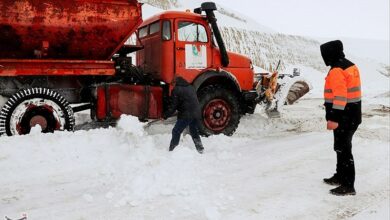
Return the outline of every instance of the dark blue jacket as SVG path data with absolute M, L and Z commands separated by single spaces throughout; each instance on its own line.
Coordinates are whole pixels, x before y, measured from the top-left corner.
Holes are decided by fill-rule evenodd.
M 196 92 L 193 86 L 181 77 L 176 77 L 176 84 L 173 90 L 169 106 L 167 110 L 164 115 L 164 118 L 170 117 L 174 114 L 177 109 L 178 112 L 178 119 L 201 119 L 201 112 L 199 103 Z

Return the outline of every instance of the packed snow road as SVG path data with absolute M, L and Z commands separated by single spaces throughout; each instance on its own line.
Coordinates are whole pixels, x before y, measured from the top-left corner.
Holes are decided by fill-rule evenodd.
M 72 133 L 62 132 L 44 135 L 37 133 L 26 136 L 0 138 L 0 215 L 17 219 L 25 212 L 29 219 L 193 219 L 383 219 L 389 219 L 389 135 L 390 129 L 389 106 L 384 106 L 388 96 L 377 102 L 364 105 L 364 121 L 353 141 L 357 176 L 356 183 L 357 196 L 338 197 L 330 195 L 327 190 L 333 188 L 322 183 L 322 178 L 332 175 L 335 168 L 335 154 L 332 149 L 332 134 L 324 129 L 323 111 L 320 99 L 307 99 L 283 109 L 281 119 L 268 119 L 260 112 L 242 119 L 236 134 L 232 137 L 218 136 L 204 138 L 205 154 L 198 155 L 188 134 L 174 152 L 167 152 L 172 125 L 160 123 L 144 130 L 143 125 L 131 117 L 124 117 L 116 128 L 79 131 Z

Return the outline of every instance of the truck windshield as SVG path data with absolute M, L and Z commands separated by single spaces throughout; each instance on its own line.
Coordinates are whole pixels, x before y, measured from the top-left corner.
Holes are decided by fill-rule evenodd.
M 178 33 L 178 37 L 180 41 L 193 42 L 204 42 L 202 43 L 208 42 L 207 32 L 206 31 L 204 26 L 203 25 L 191 22 L 179 22 Z

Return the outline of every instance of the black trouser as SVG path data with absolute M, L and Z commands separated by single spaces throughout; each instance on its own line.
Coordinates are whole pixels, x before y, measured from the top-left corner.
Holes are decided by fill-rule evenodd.
M 355 176 L 355 172 L 354 161 L 352 153 L 352 139 L 356 129 L 350 130 L 338 128 L 333 131 L 334 135 L 334 149 L 337 155 L 336 176 L 338 178 L 342 186 L 354 187 Z
M 201 140 L 199 135 L 198 126 L 199 120 L 195 119 L 178 119 L 172 131 L 172 138 L 170 144 L 170 150 L 173 150 L 179 143 L 181 134 L 188 125 L 189 127 L 190 134 L 192 138 L 197 149 L 199 148 L 201 149 L 203 148 Z

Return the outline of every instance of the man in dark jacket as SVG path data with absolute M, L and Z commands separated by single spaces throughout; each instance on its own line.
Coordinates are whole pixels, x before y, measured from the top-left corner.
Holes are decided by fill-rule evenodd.
M 331 185 L 338 185 L 337 188 L 330 190 L 330 193 L 336 195 L 356 195 L 354 187 L 355 173 L 354 161 L 352 153 L 352 138 L 362 120 L 361 105 L 361 84 L 359 71 L 355 64 L 345 58 L 343 51 L 343 45 L 341 41 L 337 40 L 328 42 L 320 46 L 322 56 L 326 65 L 331 67 L 326 79 L 324 92 L 327 126 L 327 130 L 333 130 L 334 136 L 334 149 L 337 155 L 336 173 L 330 178 L 324 179 L 324 182 Z
M 175 147 L 179 144 L 180 137 L 185 128 L 189 127 L 190 134 L 193 140 L 195 145 L 198 152 L 202 154 L 204 149 L 200 138 L 198 129 L 199 127 L 198 123 L 199 123 L 201 116 L 201 112 L 199 103 L 195 89 L 186 80 L 181 77 L 175 77 L 175 86 L 172 92 L 171 102 L 167 110 L 164 115 L 164 119 L 168 118 L 169 116 L 173 115 L 176 110 L 178 111 L 177 121 L 172 131 L 172 138 L 170 144 L 169 151 L 173 151 Z

